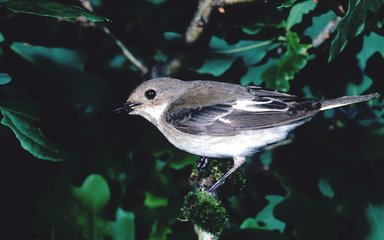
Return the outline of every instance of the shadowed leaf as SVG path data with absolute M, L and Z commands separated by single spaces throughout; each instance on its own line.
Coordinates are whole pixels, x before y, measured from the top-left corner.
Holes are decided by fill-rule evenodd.
M 81 17 L 83 17 L 92 22 L 98 22 L 109 21 L 103 17 L 76 6 L 62 3 L 58 2 L 43 0 L 32 0 L 34 1 L 26 0 L 9 0 L 4 2 L 0 2 L 0 6 L 6 7 L 12 11 L 19 13 L 24 13 L 42 16 L 49 17 L 71 20 L 75 20 Z
M 210 42 L 210 47 L 213 51 L 213 56 L 204 62 L 203 66 L 198 69 L 198 73 L 207 73 L 211 74 L 215 76 L 219 76 L 223 74 L 232 64 L 236 59 L 241 58 L 247 66 L 258 63 L 266 55 L 268 51 L 278 46 L 278 44 L 272 42 L 272 40 L 262 41 L 242 40 L 235 44 L 230 45 L 224 40 L 214 36 Z
M 340 22 L 337 28 L 337 33 L 333 41 L 332 41 L 329 58 L 329 61 L 332 61 L 345 47 L 348 41 L 362 32 L 365 26 L 365 21 L 369 10 L 375 13 L 384 5 L 384 0 L 350 0 L 349 3 L 348 10 L 347 12 Z
M 2 124 L 10 128 L 14 133 L 24 149 L 37 158 L 45 160 L 56 161 L 62 161 L 63 157 L 58 148 L 51 143 L 44 135 L 40 128 L 36 126 L 36 121 L 38 121 L 38 113 L 41 106 L 40 104 L 32 101 L 8 100 L 0 100 L 0 110 L 3 117 L 1 121 Z

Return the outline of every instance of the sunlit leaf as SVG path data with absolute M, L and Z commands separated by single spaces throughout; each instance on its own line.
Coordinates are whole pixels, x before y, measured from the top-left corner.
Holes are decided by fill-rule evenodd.
M 11 76 L 10 76 L 6 73 L 0 73 L 0 85 L 8 84 L 12 79 Z
M 89 21 L 96 22 L 100 22 L 107 21 L 107 19 L 77 6 L 66 4 L 59 2 L 44 0 L 32 0 L 34 1 L 26 0 L 9 0 L 5 2 L 0 2 L 0 6 L 6 7 L 12 11 L 19 13 L 24 13 L 42 16 L 51 17 L 70 20 L 75 20 L 81 17 L 85 18 Z
M 168 199 L 163 197 L 158 197 L 149 192 L 145 192 L 145 196 L 144 205 L 149 208 L 152 209 L 153 209 L 166 206 L 168 205 Z
M 284 200 L 284 197 L 276 195 L 268 195 L 264 198 L 269 201 L 268 205 L 263 209 L 259 212 L 255 218 L 249 218 L 243 221 L 243 222 L 240 226 L 241 229 L 254 229 L 271 230 L 269 231 L 277 230 L 282 233 L 284 231 L 285 227 L 285 223 L 275 218 L 273 211 L 276 205 L 280 203 Z
M 265 81 L 268 88 L 285 91 L 288 91 L 290 86 L 288 81 L 294 78 L 294 75 L 302 69 L 307 63 L 310 58 L 310 56 L 307 51 L 311 46 L 310 44 L 304 44 L 300 43 L 299 35 L 293 32 L 288 32 L 286 39 L 286 45 L 287 49 L 283 56 L 272 66 L 267 69 L 261 76 L 262 80 Z
M 362 70 L 365 70 L 367 61 L 373 54 L 377 52 L 380 53 L 383 58 L 384 58 L 384 49 L 383 45 L 384 41 L 384 37 L 377 34 L 375 32 L 371 32 L 368 36 L 364 36 L 364 40 L 362 49 L 361 50 L 356 56 L 359 62 L 359 65 Z
M 332 41 L 329 58 L 329 61 L 332 61 L 345 47 L 348 41 L 360 34 L 363 30 L 365 26 L 365 22 L 367 15 L 368 11 L 375 13 L 384 5 L 384 1 L 380 0 L 350 0 L 347 12 L 340 22 L 337 28 L 337 33 L 333 41 Z
M 22 148 L 23 148 L 37 158 L 45 160 L 58 161 L 62 161 L 63 157 L 58 148 L 47 139 L 36 123 L 38 120 L 38 113 L 41 106 L 40 104 L 32 101 L 8 100 L 2 100 L 0 103 L 0 110 L 3 117 L 0 123 L 10 128 L 14 133 L 21 144 Z
M 273 40 L 262 41 L 242 40 L 235 44 L 231 45 L 227 44 L 226 40 L 213 36 L 210 42 L 210 47 L 213 51 L 214 54 L 213 57 L 209 58 L 204 62 L 203 66 L 198 69 L 198 73 L 207 73 L 211 74 L 215 76 L 219 76 L 223 74 L 232 64 L 236 59 L 241 58 L 246 65 L 250 65 L 255 64 L 262 60 L 269 50 L 274 48 L 279 45 L 271 41 Z
M 316 3 L 315 3 L 311 0 L 306 0 L 306 1 L 294 5 L 291 10 L 286 22 L 286 27 L 288 30 L 292 28 L 295 25 L 301 22 L 304 15 L 309 13 L 311 11 L 316 7 Z
M 80 201 L 83 206 L 91 211 L 91 213 L 95 214 L 102 210 L 109 200 L 110 196 L 110 191 L 107 182 L 101 175 L 93 174 L 88 176 L 80 187 L 73 188 L 72 192 L 74 197 Z

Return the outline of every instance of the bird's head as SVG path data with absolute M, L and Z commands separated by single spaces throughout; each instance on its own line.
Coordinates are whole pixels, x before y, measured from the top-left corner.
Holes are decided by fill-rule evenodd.
M 133 91 L 126 102 L 124 108 L 122 109 L 132 115 L 140 115 L 148 120 L 153 123 L 157 122 L 168 106 L 189 87 L 189 83 L 177 79 L 167 78 L 159 78 L 155 79 L 149 80 L 140 85 L 135 89 Z

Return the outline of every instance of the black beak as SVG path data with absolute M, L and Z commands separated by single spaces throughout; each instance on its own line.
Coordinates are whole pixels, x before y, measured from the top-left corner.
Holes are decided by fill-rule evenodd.
M 117 114 L 120 113 L 125 112 L 129 113 L 133 110 L 135 106 L 141 105 L 141 103 L 127 101 L 124 106 L 125 107 L 117 108 L 116 110 L 112 111 Z

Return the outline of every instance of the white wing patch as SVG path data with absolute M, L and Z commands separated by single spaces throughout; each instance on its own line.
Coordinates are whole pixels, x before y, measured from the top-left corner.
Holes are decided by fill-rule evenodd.
M 222 118 L 220 118 L 217 120 L 226 124 L 230 124 L 232 122 L 230 120 Z
M 270 108 L 267 106 L 277 100 L 274 99 L 270 99 L 267 101 L 247 100 L 237 100 L 235 105 L 233 105 L 233 108 L 239 110 L 250 112 L 266 112 L 270 111 L 283 112 L 288 110 L 288 105 L 286 108 L 278 109 L 274 108 Z

